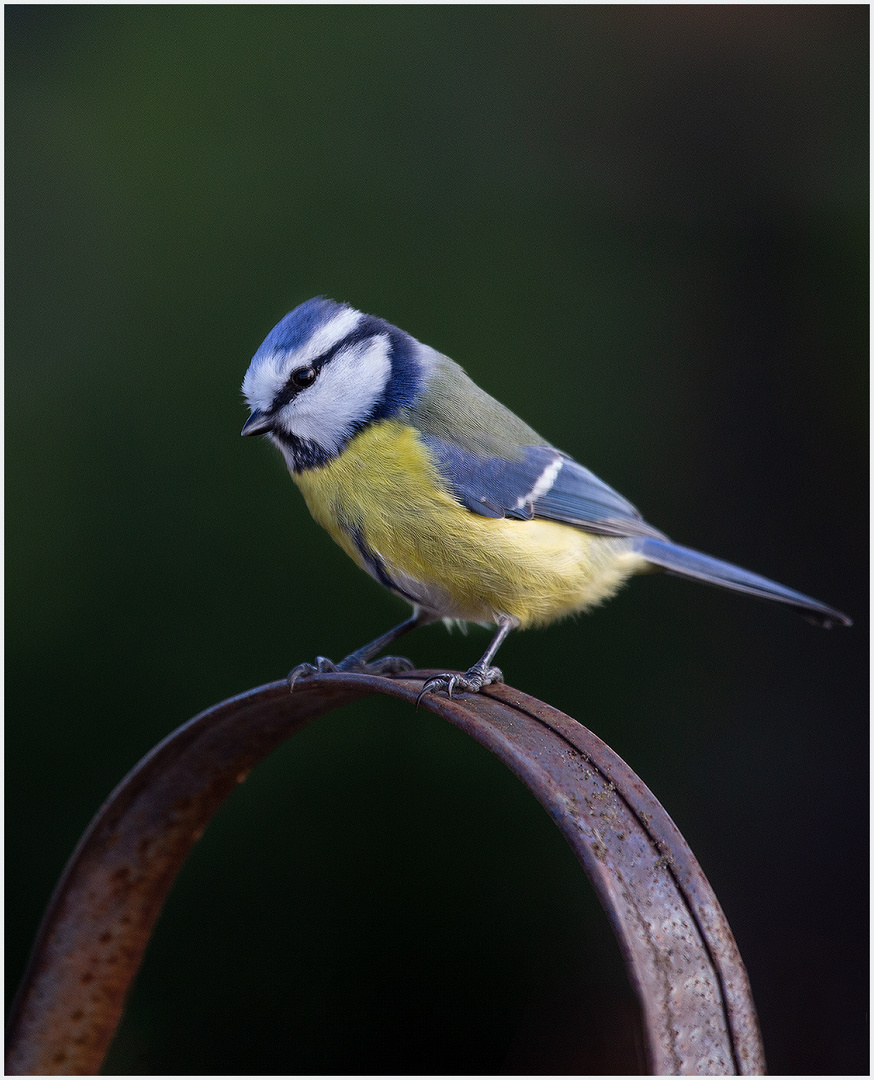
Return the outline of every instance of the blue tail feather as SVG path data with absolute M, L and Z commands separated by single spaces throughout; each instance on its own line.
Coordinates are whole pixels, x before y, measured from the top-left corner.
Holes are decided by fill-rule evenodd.
M 844 614 L 810 597 L 734 565 L 665 540 L 647 537 L 637 542 L 636 549 L 651 563 L 673 574 L 705 582 L 717 586 L 785 603 L 808 613 L 811 618 L 822 626 L 851 625 L 851 620 Z

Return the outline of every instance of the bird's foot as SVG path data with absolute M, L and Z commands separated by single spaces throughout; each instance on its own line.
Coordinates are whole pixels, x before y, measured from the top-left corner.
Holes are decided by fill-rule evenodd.
M 483 688 L 494 683 L 503 682 L 503 675 L 499 668 L 478 663 L 468 670 L 464 675 L 456 674 L 442 674 L 431 678 L 427 680 L 417 698 L 417 706 L 424 695 L 430 692 L 445 691 L 451 700 L 455 692 L 479 693 Z
M 410 670 L 415 666 L 409 659 L 399 656 L 388 656 L 369 662 L 363 661 L 353 654 L 336 664 L 326 657 L 317 657 L 315 664 L 301 663 L 291 670 L 287 677 L 289 690 L 293 691 L 296 681 L 314 674 L 323 673 L 349 672 L 376 675 L 395 674 Z

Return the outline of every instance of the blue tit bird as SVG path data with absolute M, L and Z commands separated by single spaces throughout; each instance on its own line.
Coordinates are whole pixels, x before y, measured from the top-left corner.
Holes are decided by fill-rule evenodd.
M 492 661 L 510 630 L 547 624 L 563 616 L 589 609 L 612 596 L 631 575 L 655 569 L 791 605 L 824 626 L 851 623 L 846 615 L 814 599 L 748 571 L 677 544 L 646 522 L 628 501 L 478 387 L 457 363 L 383 320 L 320 296 L 300 305 L 273 328 L 253 357 L 241 388 L 251 410 L 242 435 L 266 434 L 278 447 L 313 517 L 363 570 L 413 606 L 412 616 L 336 664 L 324 658 L 292 669 L 289 684 L 316 671 L 399 672 L 413 666 L 401 656 L 375 659 L 405 632 L 440 619 L 496 627 L 486 653 L 464 675 L 445 673 L 427 681 L 422 691 L 475 692 L 503 677 Z

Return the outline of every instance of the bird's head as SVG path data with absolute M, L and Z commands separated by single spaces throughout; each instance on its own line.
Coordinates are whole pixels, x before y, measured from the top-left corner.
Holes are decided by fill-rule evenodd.
M 241 389 L 252 412 L 243 429 L 243 435 L 266 434 L 280 447 L 292 471 L 323 465 L 340 453 L 348 441 L 368 424 L 393 415 L 413 403 L 420 389 L 428 351 L 409 335 L 382 320 L 321 296 L 299 305 L 272 329 L 251 361 Z

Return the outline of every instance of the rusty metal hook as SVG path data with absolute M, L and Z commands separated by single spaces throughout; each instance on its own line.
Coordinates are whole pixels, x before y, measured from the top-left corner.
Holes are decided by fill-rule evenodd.
M 311 675 L 290 694 L 284 680 L 249 691 L 202 712 L 162 741 L 123 780 L 96 815 L 66 867 L 43 920 L 26 975 L 11 1014 L 7 1042 L 7 1074 L 96 1074 L 111 1042 L 153 926 L 174 877 L 221 802 L 264 756 L 311 720 L 368 695 L 385 694 L 414 704 L 429 671 L 393 678 L 349 673 Z M 523 780 L 552 816 L 580 860 L 610 920 L 641 1008 L 649 1070 L 654 1074 L 763 1074 L 763 1050 L 747 976 L 728 924 L 697 861 L 669 816 L 635 773 L 596 736 L 567 715 L 508 686 L 497 685 L 478 695 L 426 695 L 421 704 L 481 742 Z

